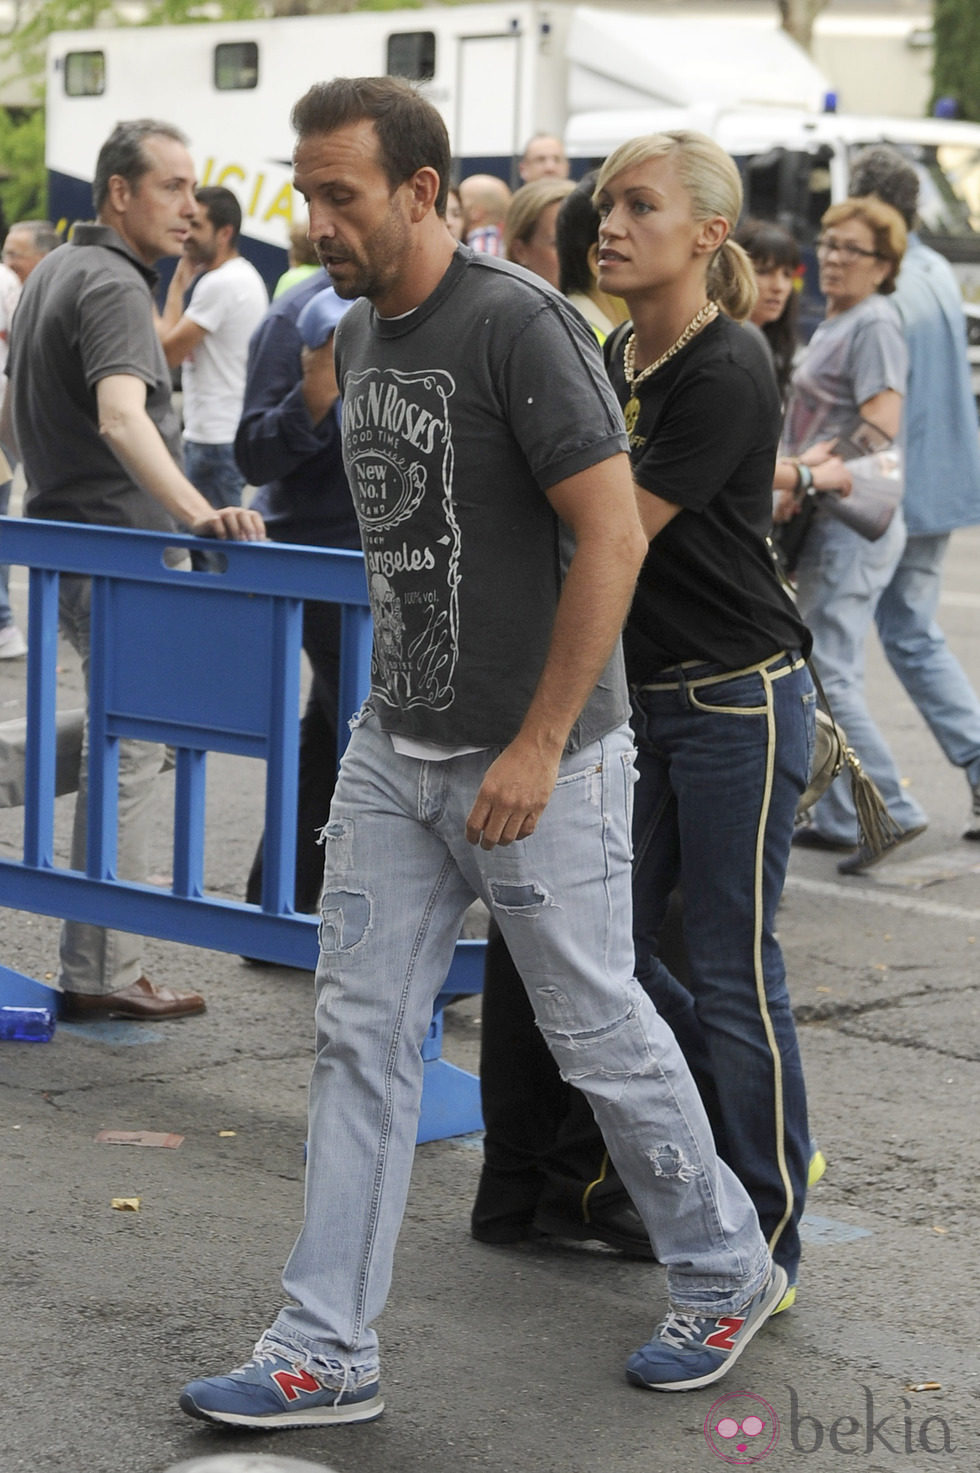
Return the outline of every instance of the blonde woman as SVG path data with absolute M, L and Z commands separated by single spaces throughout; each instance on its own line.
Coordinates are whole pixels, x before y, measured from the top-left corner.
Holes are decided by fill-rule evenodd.
M 797 803 L 806 786 L 813 743 L 814 693 L 803 659 L 810 637 L 778 581 L 767 546 L 781 405 L 765 345 L 738 325 L 756 301 L 754 268 L 729 235 L 740 211 L 741 189 L 736 167 L 713 142 L 699 134 L 678 133 L 639 138 L 611 154 L 598 175 L 598 287 L 626 301 L 633 319 L 606 340 L 607 367 L 624 409 L 640 515 L 651 542 L 624 635 L 640 776 L 634 792 L 634 909 L 637 976 L 675 1033 L 701 1092 L 720 1154 L 744 1184 L 788 1287 L 777 1303 L 783 1309 L 795 1300 L 810 1145 L 801 1061 L 774 923 L 786 871 Z M 499 958 L 484 998 L 481 1081 L 486 1127 L 484 1167 L 471 1221 L 475 1238 L 500 1245 L 543 1234 L 604 1242 L 635 1256 L 652 1256 L 648 1239 L 579 1092 L 562 1083 L 540 1046 L 519 988 Z M 662 960 L 660 942 L 670 897 L 682 888 L 687 965 L 683 979 Z M 663 1387 L 667 1368 L 657 1336 L 629 1361 L 628 1378 L 642 1387 Z M 675 1343 L 692 1364 L 705 1349 L 679 1330 Z M 663 1173 L 685 1167 L 672 1148 L 664 1146 Z
M 557 289 L 559 282 L 559 267 L 556 243 L 556 222 L 561 203 L 574 190 L 574 184 L 568 179 L 543 178 L 523 186 L 512 198 L 503 224 L 503 245 L 505 257 L 541 277 Z
M 789 855 L 796 807 L 807 781 L 813 738 L 814 693 L 805 662 L 810 636 L 777 579 L 766 543 L 772 511 L 772 477 L 780 426 L 779 398 L 763 345 L 737 325 L 753 310 L 757 288 L 751 261 L 730 236 L 742 208 L 738 169 L 716 144 L 696 132 L 674 132 L 633 140 L 608 157 L 597 180 L 599 287 L 626 300 L 633 321 L 606 341 L 607 368 L 624 409 L 640 515 L 651 543 L 624 634 L 638 752 L 634 823 L 634 902 L 637 975 L 677 1035 L 702 1089 L 722 1155 L 749 1190 L 774 1257 L 786 1270 L 794 1299 L 810 1145 L 802 1068 L 775 922 Z M 658 940 L 671 891 L 681 886 L 690 974 L 683 985 L 658 958 Z

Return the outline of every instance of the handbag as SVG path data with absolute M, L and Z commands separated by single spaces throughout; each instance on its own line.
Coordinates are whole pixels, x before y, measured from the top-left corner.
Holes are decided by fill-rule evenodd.
M 876 541 L 885 533 L 904 495 L 904 468 L 901 447 L 882 429 L 859 415 L 845 433 L 838 437 L 830 449 L 830 454 L 837 456 L 847 464 L 852 484 L 850 494 L 824 493 L 823 499 L 828 512 L 868 540 Z
M 901 449 L 885 432 L 869 421 L 858 417 L 845 434 L 838 437 L 828 451 L 847 463 L 852 485 L 847 497 L 835 491 L 815 491 L 811 484 L 799 491 L 800 505 L 796 514 L 786 522 L 775 524 L 771 536 L 782 572 L 788 577 L 794 573 L 819 505 L 867 540 L 876 541 L 886 532 L 904 495 L 904 469 Z
M 795 572 L 817 509 L 817 493 L 811 492 L 804 494 L 799 510 L 788 521 L 773 524 L 770 539 L 775 553 L 780 571 L 787 579 Z
M 798 801 L 795 817 L 796 826 L 807 823 L 812 808 L 846 767 L 849 776 L 861 843 L 873 854 L 878 855 L 890 841 L 901 834 L 901 828 L 890 814 L 874 781 L 864 770 L 856 752 L 848 744 L 844 730 L 837 721 L 812 661 L 809 657 L 806 662 L 816 691 L 818 702 L 815 714 L 815 739 L 807 786 Z M 770 538 L 769 542 L 778 578 L 791 598 L 794 593 Z
M 807 787 L 799 800 L 796 817 L 797 823 L 806 822 L 811 809 L 845 768 L 847 745 L 843 732 L 831 714 L 818 705 L 815 712 L 815 740 Z
M 812 662 L 808 659 L 807 663 L 818 697 L 814 751 L 808 785 L 797 804 L 796 825 L 807 822 L 811 808 L 846 767 L 848 772 L 862 846 L 876 856 L 895 838 L 901 835 L 902 829 L 889 812 L 873 779 L 865 772 L 856 753 L 847 742 L 845 733 L 836 720 Z
M 903 497 L 904 483 L 901 452 L 898 446 L 892 445 L 879 451 L 847 461 L 852 483 L 851 493 L 846 497 L 826 492 L 824 498 L 828 512 L 868 540 L 876 541 L 886 532 Z

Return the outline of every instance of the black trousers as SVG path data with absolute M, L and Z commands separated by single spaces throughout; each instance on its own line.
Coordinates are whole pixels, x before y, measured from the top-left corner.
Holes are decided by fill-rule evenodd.
M 299 730 L 299 757 L 294 908 L 299 913 L 317 913 L 322 885 L 324 857 L 317 835 L 327 821 L 337 773 L 340 634 L 341 608 L 334 603 L 306 602 L 303 609 L 302 645 L 312 668 L 312 683 Z M 246 900 L 257 905 L 261 902 L 264 837 L 259 843 L 246 884 Z
M 482 1007 L 480 1069 L 481 1097 L 485 1128 L 484 1166 L 472 1215 L 474 1228 L 489 1240 L 498 1233 L 504 1242 L 529 1224 L 538 1208 L 584 1217 L 585 1202 L 615 1206 L 629 1198 L 609 1159 L 603 1139 L 584 1094 L 564 1082 L 541 1036 L 521 978 L 496 925 L 491 923 L 486 953 Z M 659 941 L 659 953 L 681 981 L 686 974 L 678 895 L 673 896 Z

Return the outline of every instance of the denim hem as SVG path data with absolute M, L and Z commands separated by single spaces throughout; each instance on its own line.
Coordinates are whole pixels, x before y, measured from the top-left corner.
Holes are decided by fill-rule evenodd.
M 261 1337 L 256 1348 L 268 1348 L 286 1351 L 290 1355 L 299 1356 L 313 1371 L 330 1376 L 341 1376 L 345 1382 L 345 1389 L 356 1389 L 377 1380 L 379 1376 L 379 1361 L 346 1361 L 337 1353 L 324 1351 L 318 1343 L 295 1331 L 281 1328 L 278 1318 Z
M 768 1251 L 764 1251 L 753 1270 L 727 1290 L 720 1284 L 718 1278 L 708 1279 L 703 1276 L 684 1276 L 678 1284 L 675 1274 L 668 1272 L 668 1291 L 670 1307 L 674 1312 L 701 1315 L 719 1315 L 736 1313 L 756 1295 L 766 1282 L 771 1271 L 772 1262 Z

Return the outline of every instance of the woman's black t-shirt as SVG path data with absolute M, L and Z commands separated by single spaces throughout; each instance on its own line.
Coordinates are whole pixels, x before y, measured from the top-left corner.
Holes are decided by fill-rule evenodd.
M 810 637 L 792 602 L 780 585 L 766 540 L 771 527 L 773 474 L 780 429 L 780 404 L 772 370 L 759 343 L 732 320 L 721 315 L 637 389 L 641 409 L 629 440 L 633 475 L 639 486 L 682 508 L 651 543 L 624 633 L 627 674 L 632 685 L 652 681 L 659 671 L 684 661 L 701 660 L 734 670 L 765 660 L 786 648 L 809 652 Z M 628 330 L 612 335 L 606 344 L 607 370 L 622 405 L 630 398 L 622 364 Z

